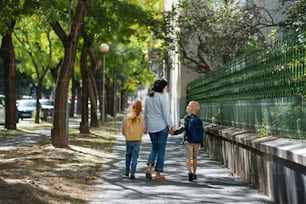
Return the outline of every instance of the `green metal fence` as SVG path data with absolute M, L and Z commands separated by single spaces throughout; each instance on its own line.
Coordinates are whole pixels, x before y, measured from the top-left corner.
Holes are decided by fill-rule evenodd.
M 262 134 L 267 132 L 278 135 L 295 138 L 306 138 L 306 72 L 305 68 L 306 58 L 306 45 L 305 41 L 306 37 L 304 31 L 304 36 L 295 34 L 288 35 L 282 39 L 263 49 L 254 51 L 239 57 L 227 64 L 201 76 L 187 85 L 187 102 L 191 100 L 195 100 L 200 102 L 202 107 L 200 113 L 201 118 L 209 122 L 215 122 L 221 124 L 258 130 Z

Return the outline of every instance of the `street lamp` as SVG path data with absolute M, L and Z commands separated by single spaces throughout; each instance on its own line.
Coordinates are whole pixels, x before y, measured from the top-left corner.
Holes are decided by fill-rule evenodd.
M 103 102 L 102 107 L 102 122 L 106 121 L 105 120 L 105 61 L 106 61 L 105 59 L 107 52 L 108 54 L 109 48 L 108 44 L 104 43 L 103 42 L 100 46 L 100 51 L 103 55 L 103 62 L 102 79 L 102 98 Z

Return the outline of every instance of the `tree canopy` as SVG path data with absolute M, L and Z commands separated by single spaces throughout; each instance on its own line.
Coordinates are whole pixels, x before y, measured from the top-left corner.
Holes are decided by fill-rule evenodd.
M 67 145 L 66 116 L 67 112 L 66 107 L 67 100 L 71 93 L 67 89 L 88 86 L 82 83 L 82 79 L 80 70 L 83 65 L 87 69 L 91 69 L 90 79 L 91 88 L 95 89 L 94 81 L 99 85 L 101 81 L 101 67 L 102 55 L 99 51 L 99 44 L 108 43 L 111 49 L 107 55 L 106 83 L 107 96 L 113 95 L 114 100 L 123 91 L 127 94 L 132 93 L 140 87 L 147 87 L 155 76 L 149 72 L 148 48 L 153 26 L 158 23 L 162 12 L 156 10 L 162 8 L 162 1 L 142 0 L 130 0 L 122 1 L 118 0 L 106 1 L 71 0 L 59 1 L 25 1 L 18 2 L 8 1 L 5 5 L 1 2 L 1 35 L 3 51 L 1 56 L 5 65 L 16 65 L 13 61 L 17 59 L 18 63 L 17 71 L 32 78 L 37 88 L 50 87 L 55 87 L 55 101 L 54 122 L 51 135 L 56 136 L 51 140 L 55 146 L 62 147 Z M 9 91 L 5 91 L 7 95 L 16 97 L 16 90 L 14 94 L 15 75 L 11 75 L 12 81 L 5 75 L 8 83 Z M 10 47 L 11 52 L 4 51 L 7 42 L 11 42 Z M 115 101 L 99 101 L 109 107 Z M 16 70 L 16 66 L 11 66 L 7 69 Z M 86 42 L 87 49 L 82 48 Z M 11 58 L 6 58 L 4 52 Z M 15 73 L 9 70 L 5 73 Z M 42 97 L 37 92 L 37 98 Z M 69 82 L 72 75 L 72 83 Z M 9 112 L 14 111 L 10 108 Z M 71 86 L 75 84 L 79 86 Z
M 292 1 L 286 0 L 281 0 L 282 4 L 279 2 L 273 2 L 274 9 L 270 10 L 266 4 L 269 1 L 258 2 L 249 0 L 242 4 L 241 2 L 232 0 L 210 1 L 202 0 L 198 1 L 190 0 L 183 0 L 167 14 L 167 28 L 168 34 L 166 40 L 171 45 L 172 42 L 178 42 L 183 62 L 188 68 L 198 72 L 207 72 L 217 67 L 254 48 L 264 46 L 267 40 L 263 31 L 265 29 L 274 32 L 273 29 L 285 30 L 284 28 L 290 30 L 294 29 L 301 30 L 305 23 L 305 0 Z

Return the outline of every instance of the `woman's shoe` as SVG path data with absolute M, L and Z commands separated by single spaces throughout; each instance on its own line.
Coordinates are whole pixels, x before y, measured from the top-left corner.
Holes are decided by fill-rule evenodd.
M 156 175 L 155 180 L 165 180 L 166 179 L 164 175 Z

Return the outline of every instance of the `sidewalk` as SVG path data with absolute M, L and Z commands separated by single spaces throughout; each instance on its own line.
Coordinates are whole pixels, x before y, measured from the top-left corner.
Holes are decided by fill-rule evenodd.
M 238 179 L 230 176 L 231 171 L 225 168 L 219 163 L 210 158 L 204 151 L 200 152 L 198 172 L 197 171 L 198 179 L 189 183 L 185 164 L 184 153 L 184 149 L 179 136 L 169 136 L 167 146 L 167 150 L 164 169 L 164 174 L 167 179 L 163 181 L 147 180 L 145 177 L 146 163 L 150 149 L 150 142 L 148 134 L 144 136 L 138 160 L 136 179 L 132 180 L 123 177 L 125 166 L 125 144 L 123 136 L 120 135 L 107 162 L 103 166 L 101 178 L 97 181 L 94 198 L 89 204 L 121 204 L 119 203 L 127 204 L 131 203 L 136 204 L 177 204 L 192 203 L 196 204 L 201 203 L 209 204 L 247 203 L 259 204 L 260 203 L 273 203 L 264 195 L 257 192 L 257 190 L 242 182 Z

